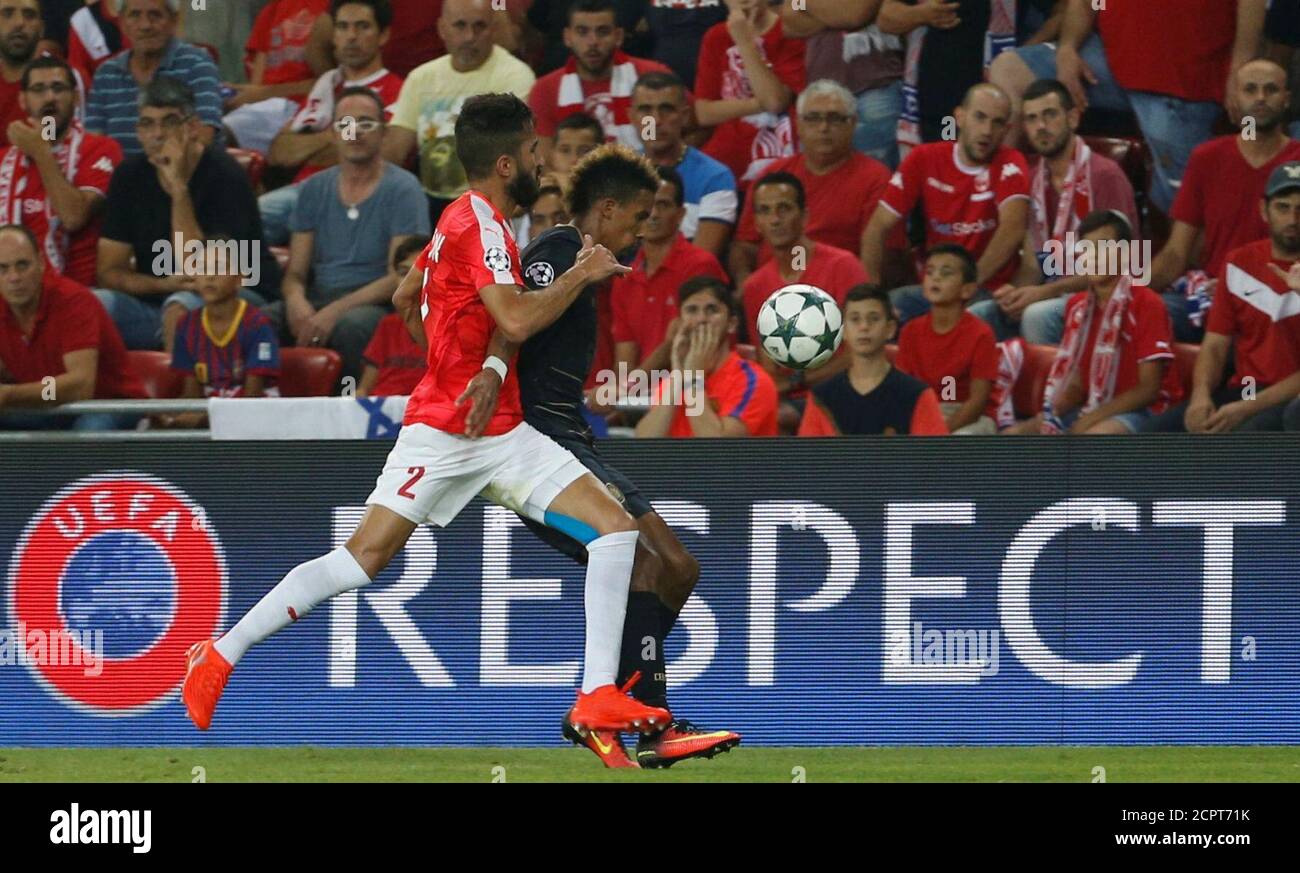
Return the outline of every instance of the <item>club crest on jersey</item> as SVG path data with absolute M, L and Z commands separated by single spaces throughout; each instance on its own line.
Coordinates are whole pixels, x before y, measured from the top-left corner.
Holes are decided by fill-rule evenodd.
M 11 638 L 21 632 L 27 648 L 33 639 L 71 641 L 73 646 L 93 632 L 102 633 L 101 669 L 91 676 L 74 657 L 56 657 L 52 642 L 47 656 L 25 652 L 24 664 L 47 693 L 68 707 L 96 715 L 116 716 L 142 714 L 175 695 L 184 677 L 187 650 L 194 642 L 212 637 L 223 623 L 228 579 L 223 549 L 202 508 L 177 486 L 148 474 L 126 471 L 89 476 L 71 483 L 47 500 L 32 517 L 12 553 L 8 572 L 7 617 Z
M 540 288 L 548 286 L 553 282 L 555 273 L 554 269 L 550 263 L 538 261 L 531 264 L 526 268 L 525 273 L 526 278 L 536 287 Z
M 494 272 L 505 272 L 509 271 L 511 264 L 510 256 L 506 250 L 499 246 L 493 246 L 484 251 L 484 263 L 486 267 Z

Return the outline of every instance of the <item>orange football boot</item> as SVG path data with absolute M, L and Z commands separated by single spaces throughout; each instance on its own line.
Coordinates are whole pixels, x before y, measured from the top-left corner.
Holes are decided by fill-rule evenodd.
M 226 685 L 233 667 L 215 648 L 213 640 L 205 640 L 195 644 L 189 649 L 187 657 L 187 669 L 182 690 L 182 698 L 190 718 L 200 730 L 208 730 L 216 705 Z
M 591 731 L 611 731 L 615 732 L 652 731 L 657 727 L 666 726 L 672 721 L 671 713 L 665 708 L 646 706 L 612 684 L 601 686 L 586 694 L 578 692 L 576 702 L 569 712 L 568 719 L 579 734 Z

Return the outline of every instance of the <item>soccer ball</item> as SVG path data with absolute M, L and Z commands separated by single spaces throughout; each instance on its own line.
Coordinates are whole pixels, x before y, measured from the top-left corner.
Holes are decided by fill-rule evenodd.
M 806 284 L 792 284 L 777 290 L 762 304 L 757 319 L 757 329 L 762 347 L 778 364 L 797 369 L 812 369 L 820 366 L 832 357 L 842 340 L 842 316 L 833 298 L 820 288 Z

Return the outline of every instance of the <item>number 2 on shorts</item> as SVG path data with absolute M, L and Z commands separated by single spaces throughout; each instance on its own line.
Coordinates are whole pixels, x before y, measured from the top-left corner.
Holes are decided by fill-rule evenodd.
M 409 467 L 407 472 L 413 474 L 398 491 L 398 495 L 414 500 L 416 496 L 408 490 L 413 486 L 423 477 L 426 468 L 422 466 L 418 467 Z

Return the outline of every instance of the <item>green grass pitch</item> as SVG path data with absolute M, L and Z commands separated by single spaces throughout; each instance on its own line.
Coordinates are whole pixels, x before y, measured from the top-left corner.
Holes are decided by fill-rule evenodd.
M 740 748 L 710 760 L 685 761 L 663 771 L 608 771 L 587 751 L 576 748 L 361 748 L 269 747 L 54 749 L 0 748 L 0 782 L 192 782 L 201 776 L 208 782 L 493 782 L 855 782 L 1096 782 L 1180 782 L 1300 782 L 1300 754 L 1295 747 L 1263 746 L 1209 747 L 923 747 Z

